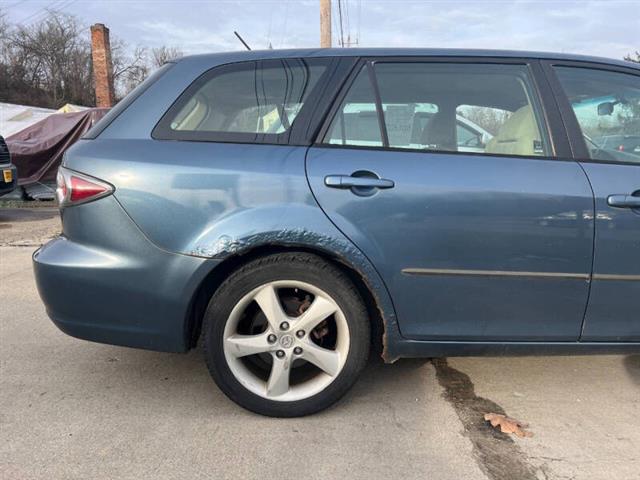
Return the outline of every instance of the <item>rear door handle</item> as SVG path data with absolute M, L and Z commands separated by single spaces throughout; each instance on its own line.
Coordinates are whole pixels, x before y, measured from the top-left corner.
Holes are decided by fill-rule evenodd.
M 345 175 L 327 175 L 324 180 L 325 186 L 332 188 L 344 189 L 359 188 L 370 188 L 387 189 L 392 188 L 396 185 L 392 180 L 368 177 L 360 177 Z
M 622 194 L 618 195 L 610 195 L 607 200 L 608 205 L 612 207 L 623 208 L 640 208 L 640 196 L 626 195 Z

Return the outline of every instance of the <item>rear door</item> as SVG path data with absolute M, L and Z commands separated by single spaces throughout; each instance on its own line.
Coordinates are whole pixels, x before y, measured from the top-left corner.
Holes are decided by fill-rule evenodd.
M 640 341 L 640 149 L 622 139 L 640 138 L 640 71 L 636 70 L 575 62 L 557 63 L 549 62 L 546 67 L 558 95 L 564 118 L 569 130 L 576 156 L 587 173 L 595 194 L 596 217 L 595 228 L 595 251 L 591 292 L 582 337 L 586 341 Z
M 403 335 L 415 339 L 480 341 L 578 340 L 589 291 L 593 238 L 593 197 L 584 171 L 569 156 L 568 144 L 555 108 L 534 78 L 539 64 L 499 59 L 382 59 L 364 63 L 353 75 L 318 140 L 307 154 L 307 173 L 315 198 L 334 223 L 368 256 L 383 277 L 392 296 Z M 460 139 L 457 126 L 462 123 L 480 133 L 470 149 L 467 138 Z

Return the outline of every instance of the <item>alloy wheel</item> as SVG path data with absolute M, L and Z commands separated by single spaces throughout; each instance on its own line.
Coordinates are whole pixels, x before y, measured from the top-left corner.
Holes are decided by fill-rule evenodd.
M 224 327 L 223 342 L 224 356 L 233 375 L 242 385 L 253 393 L 267 399 L 277 401 L 296 401 L 311 397 L 324 390 L 339 374 L 344 366 L 349 351 L 350 339 L 348 324 L 340 307 L 326 292 L 310 284 L 298 281 L 281 280 L 267 283 L 256 288 L 240 299 L 231 312 Z M 298 309 L 288 308 L 287 295 L 291 292 L 301 299 Z M 256 368 L 256 357 L 262 360 L 263 368 Z

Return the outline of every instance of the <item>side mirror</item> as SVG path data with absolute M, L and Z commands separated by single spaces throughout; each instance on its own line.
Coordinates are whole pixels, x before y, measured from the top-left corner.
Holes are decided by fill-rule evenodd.
M 608 116 L 612 115 L 614 109 L 615 103 L 613 102 L 604 102 L 597 105 L 597 112 L 598 116 Z

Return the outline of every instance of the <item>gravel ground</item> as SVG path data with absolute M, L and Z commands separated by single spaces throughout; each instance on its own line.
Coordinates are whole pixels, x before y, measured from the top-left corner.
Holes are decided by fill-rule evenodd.
M 9 207 L 5 205 L 0 206 L 0 246 L 38 246 L 61 233 L 61 225 L 58 209 L 49 202 L 41 204 L 37 207 L 32 206 L 26 207 L 24 203 L 12 202 Z M 38 205 L 39 202 L 24 202 L 28 205 Z

